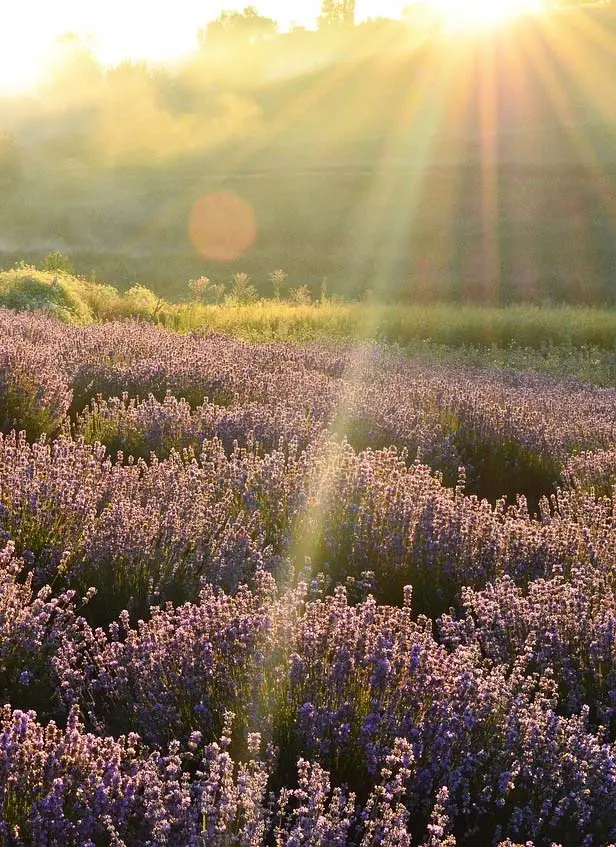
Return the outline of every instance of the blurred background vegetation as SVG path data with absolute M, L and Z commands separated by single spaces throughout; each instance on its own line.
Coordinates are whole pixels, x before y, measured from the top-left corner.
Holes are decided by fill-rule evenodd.
M 39 265 L 54 251 L 71 256 L 71 270 L 86 280 L 109 283 L 124 291 L 141 283 L 166 300 L 192 299 L 186 283 L 206 278 L 210 284 L 203 303 L 219 301 L 238 275 L 249 275 L 242 297 L 271 296 L 276 290 L 271 273 L 283 267 L 290 277 L 279 283 L 305 302 L 327 296 L 413 302 L 437 301 L 613 304 L 616 300 L 616 138 L 615 5 L 584 6 L 517 21 L 501 31 L 460 38 L 438 32 L 419 4 L 409 7 L 405 20 L 374 20 L 355 25 L 349 0 L 325 0 L 318 31 L 296 27 L 285 33 L 254 8 L 224 13 L 197 33 L 195 52 L 173 68 L 130 62 L 103 68 L 84 39 L 68 34 L 58 46 L 57 64 L 39 93 L 0 100 L 0 266 L 7 268 L 22 260 Z M 241 248 L 207 249 L 195 238 L 190 217 L 201 197 L 237 197 L 252 214 L 254 229 Z

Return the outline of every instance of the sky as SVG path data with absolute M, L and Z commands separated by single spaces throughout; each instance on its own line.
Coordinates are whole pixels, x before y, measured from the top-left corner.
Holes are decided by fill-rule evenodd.
M 45 58 L 50 56 L 54 40 L 69 31 L 90 37 L 92 48 L 103 62 L 113 64 L 125 58 L 158 60 L 173 59 L 195 48 L 197 30 L 220 13 L 222 9 L 243 8 L 251 0 L 175 0 L 171 3 L 155 3 L 149 0 L 34 0 L 0 0 L 0 91 L 19 91 L 35 83 L 40 74 Z M 262 13 L 278 20 L 283 28 L 292 22 L 312 26 L 320 10 L 320 0 L 252 0 L 252 4 Z M 357 0 L 357 18 L 399 15 L 407 0 Z

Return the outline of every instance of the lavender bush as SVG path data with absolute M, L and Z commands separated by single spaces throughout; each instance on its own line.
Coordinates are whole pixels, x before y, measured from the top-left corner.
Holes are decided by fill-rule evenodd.
M 41 315 L 0 311 L 0 692 L 0 843 L 8 845 L 178 845 L 264 847 L 456 847 L 612 847 L 616 841 L 616 503 L 616 391 L 536 374 L 429 365 L 375 345 L 253 345 L 205 332 L 182 336 L 135 321 L 75 328 Z
M 0 343 L 0 431 L 7 432 L 13 429 L 25 429 L 31 438 L 36 438 L 44 433 L 55 434 L 59 429 L 71 403 L 71 391 L 63 375 L 55 366 L 52 355 L 35 349 L 23 341 L 4 337 Z

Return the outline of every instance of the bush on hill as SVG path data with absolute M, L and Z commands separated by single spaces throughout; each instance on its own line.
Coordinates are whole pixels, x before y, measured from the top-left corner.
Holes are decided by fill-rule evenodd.
M 21 265 L 11 270 L 0 272 L 0 306 L 17 310 L 41 310 L 66 322 L 85 324 L 93 320 L 93 313 L 85 298 L 84 282 L 62 271 L 40 270 L 28 265 Z

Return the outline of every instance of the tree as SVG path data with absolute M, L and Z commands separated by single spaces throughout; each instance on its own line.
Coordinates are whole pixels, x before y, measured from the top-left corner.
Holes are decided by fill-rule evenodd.
M 47 94 L 55 95 L 64 102 L 68 100 L 81 101 L 85 98 L 91 100 L 94 91 L 102 86 L 104 78 L 104 68 L 95 53 L 89 37 L 68 32 L 58 36 L 54 41 L 48 69 Z
M 270 18 L 260 15 L 254 6 L 249 5 L 244 8 L 243 12 L 225 10 L 214 20 L 209 23 L 204 30 L 199 31 L 199 41 L 202 46 L 213 44 L 250 43 L 273 36 L 277 33 L 277 22 Z
M 319 19 L 319 28 L 325 28 L 331 26 L 353 26 L 355 22 L 355 8 L 356 4 L 355 0 L 322 0 L 321 11 Z
M 75 270 L 70 258 L 58 251 L 53 251 L 46 256 L 43 262 L 42 267 L 43 270 L 51 272 L 58 272 L 73 275 L 75 274 Z

